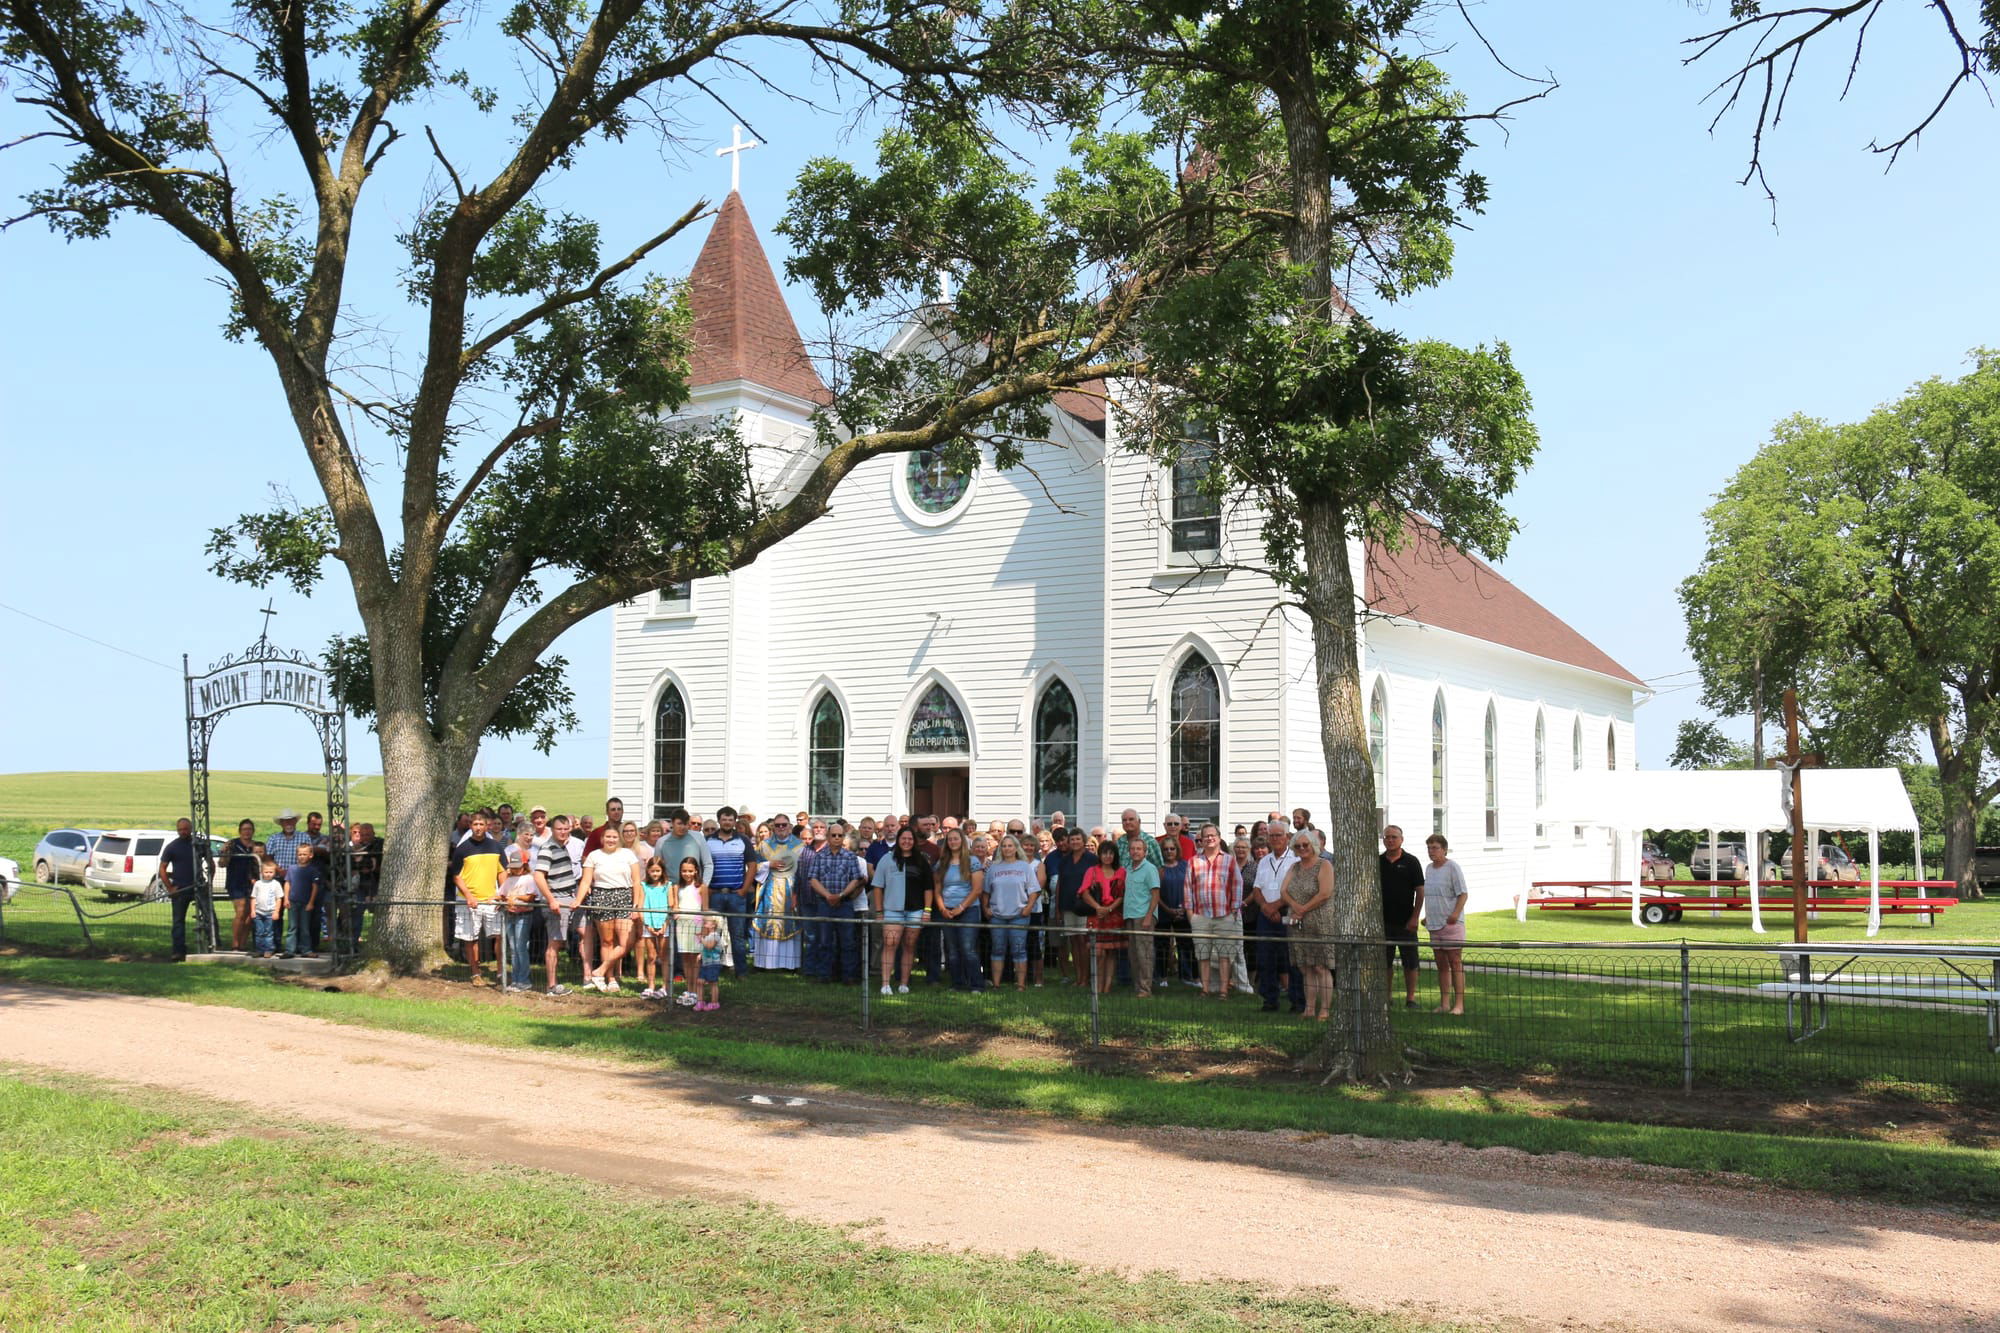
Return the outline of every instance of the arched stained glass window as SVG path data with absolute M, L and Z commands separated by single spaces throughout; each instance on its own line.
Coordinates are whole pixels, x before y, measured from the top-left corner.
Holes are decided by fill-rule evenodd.
M 1220 683 L 1214 664 L 1199 651 L 1191 651 L 1176 669 L 1171 686 L 1169 717 L 1169 805 L 1173 812 L 1196 823 L 1220 821 L 1221 809 L 1222 716 Z
M 1033 813 L 1042 819 L 1056 811 L 1076 811 L 1080 749 L 1079 720 L 1075 697 L 1062 680 L 1053 678 L 1042 691 L 1035 709 L 1033 743 Z
M 1367 722 L 1369 751 L 1373 776 L 1373 786 L 1375 813 L 1375 829 L 1378 833 L 1386 824 L 1386 732 L 1387 702 L 1385 684 L 1378 678 L 1370 694 Z
M 834 817 L 843 814 L 844 784 L 845 719 L 837 699 L 830 690 L 821 693 L 813 709 L 810 721 L 808 755 L 808 809 L 815 817 Z
M 1615 728 L 1615 724 L 1607 724 L 1606 737 L 1606 756 L 1607 770 L 1614 771 L 1618 768 L 1618 759 Z
M 678 688 L 670 682 L 662 691 L 656 705 L 653 729 L 653 818 L 665 819 L 671 809 L 686 804 L 687 714 L 685 702 Z
M 1536 719 L 1534 737 L 1534 795 L 1537 812 L 1547 803 L 1546 723 L 1544 714 L 1538 709 Z M 1538 841 L 1546 838 L 1546 826 L 1538 822 L 1535 827 L 1535 835 Z
M 1446 835 L 1448 786 L 1447 781 L 1447 718 L 1444 697 L 1441 688 L 1434 696 L 1431 749 L 1432 832 Z
M 906 733 L 905 746 L 910 753 L 970 755 L 969 732 L 960 704 L 941 683 L 933 683 L 921 697 L 911 715 Z
M 1500 834 L 1500 794 L 1497 714 L 1495 705 L 1490 701 L 1485 713 L 1484 732 L 1484 761 L 1485 837 L 1488 842 L 1498 842 Z

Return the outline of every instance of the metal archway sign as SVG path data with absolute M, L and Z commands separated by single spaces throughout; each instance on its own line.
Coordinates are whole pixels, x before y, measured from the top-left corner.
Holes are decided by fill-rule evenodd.
M 326 946 L 336 967 L 345 960 L 347 931 L 342 926 L 353 906 L 348 799 L 346 717 L 328 671 L 302 653 L 273 646 L 265 632 L 243 653 L 226 655 L 197 676 L 183 655 L 186 702 L 190 815 L 198 837 L 210 834 L 209 746 L 222 717 L 240 708 L 270 705 L 288 707 L 307 716 L 320 738 L 326 787 L 326 816 L 330 828 L 343 830 L 336 846 L 329 847 L 330 906 Z M 211 951 L 220 945 L 212 894 L 213 868 L 206 857 L 197 857 L 199 927 Z

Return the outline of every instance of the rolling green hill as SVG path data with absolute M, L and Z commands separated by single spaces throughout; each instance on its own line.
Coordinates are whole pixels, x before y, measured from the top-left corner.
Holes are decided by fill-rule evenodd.
M 187 775 L 183 769 L 145 772 L 63 772 L 0 774 L 0 824 L 16 825 L 120 827 L 125 826 L 168 827 L 188 810 Z M 271 827 L 277 811 L 289 806 L 304 812 L 323 808 L 326 802 L 323 777 L 310 773 L 215 771 L 210 776 L 211 806 L 217 831 L 227 832 L 242 818 L 252 818 L 262 827 Z M 526 804 L 543 804 L 554 810 L 600 815 L 607 788 L 601 779 L 500 779 L 523 795 Z M 384 807 L 382 780 L 378 775 L 352 779 L 351 802 L 356 819 L 382 823 Z

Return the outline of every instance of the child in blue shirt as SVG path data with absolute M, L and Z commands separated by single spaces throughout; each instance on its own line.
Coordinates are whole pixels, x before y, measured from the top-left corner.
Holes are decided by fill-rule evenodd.
M 317 913 L 326 885 L 325 867 L 316 859 L 316 849 L 312 843 L 301 843 L 297 850 L 298 863 L 287 874 L 290 917 L 290 949 L 285 956 L 317 957 L 308 925 Z

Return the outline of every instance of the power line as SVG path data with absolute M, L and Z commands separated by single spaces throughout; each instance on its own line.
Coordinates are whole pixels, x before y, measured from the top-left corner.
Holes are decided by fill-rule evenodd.
M 180 673 L 181 669 L 127 649 L 92 637 L 58 623 L 5 603 L 0 603 L 0 608 L 95 645 L 162 668 L 170 672 Z

